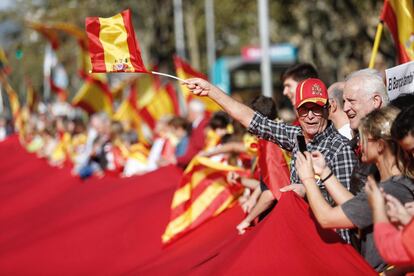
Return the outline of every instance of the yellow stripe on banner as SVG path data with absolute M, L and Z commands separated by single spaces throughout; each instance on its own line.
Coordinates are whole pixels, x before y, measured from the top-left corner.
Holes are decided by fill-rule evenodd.
M 188 183 L 182 187 L 175 192 L 173 198 L 172 204 L 171 205 L 171 209 L 174 209 L 181 204 L 186 201 L 190 199 L 191 193 L 191 183 Z
M 169 241 L 172 237 L 181 232 L 191 225 L 206 209 L 225 188 L 219 181 L 217 181 L 208 186 L 204 192 L 195 200 L 188 210 L 178 217 L 169 223 L 165 232 L 162 237 L 163 242 Z
M 222 204 L 215 212 L 213 215 L 213 216 L 217 216 L 218 215 L 230 206 L 234 200 L 235 199 L 233 195 L 228 196 L 227 198 Z M 224 184 L 225 186 L 225 183 Z
M 196 165 L 201 164 L 207 167 L 215 169 L 221 171 L 234 171 L 232 170 L 238 171 L 241 169 L 238 167 L 233 166 L 224 164 L 220 162 L 217 162 L 213 161 L 209 158 L 208 157 L 196 156 L 196 157 L 192 159 L 190 163 L 187 167 L 185 171 L 185 173 L 187 173 L 191 171 Z
M 115 65 L 121 63 L 126 63 L 129 67 L 124 71 L 134 71 L 134 67 L 132 65 L 130 61 L 130 54 L 127 42 L 127 32 L 125 28 L 123 18 L 121 14 L 118 14 L 114 16 L 109 18 L 99 18 L 100 25 L 100 29 L 99 38 L 103 47 L 104 51 L 104 56 L 106 68 L 107 72 L 117 71 L 114 68 Z
M 173 200 L 171 207 L 173 209 L 189 199 L 190 199 L 191 195 L 191 191 L 197 187 L 201 182 L 201 181 L 205 179 L 212 173 L 216 172 L 216 170 L 208 168 L 203 168 L 193 174 L 189 182 L 176 191 L 174 195 Z

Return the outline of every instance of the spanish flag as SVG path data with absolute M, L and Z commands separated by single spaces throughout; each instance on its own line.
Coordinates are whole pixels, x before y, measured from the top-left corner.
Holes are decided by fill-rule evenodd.
M 138 140 L 145 144 L 149 144 L 142 130 L 142 119 L 139 111 L 138 106 L 137 98 L 135 89 L 131 86 L 128 97 L 124 99 L 114 115 L 114 120 L 121 121 L 125 121 L 130 122 L 132 127 L 136 132 L 138 136 Z
M 37 100 L 37 94 L 34 89 L 31 81 L 27 79 L 26 84 L 27 88 L 26 89 L 27 94 L 26 97 L 26 105 L 32 113 L 36 108 Z
M 37 22 L 27 22 L 28 27 L 40 33 L 41 34 L 49 41 L 51 45 L 54 50 L 58 49 L 60 45 L 59 43 L 58 32 L 49 25 Z
M 280 188 L 290 184 L 290 165 L 289 167 L 290 158 L 284 150 L 280 148 L 277 144 L 265 140 L 259 139 L 258 144 L 258 164 L 262 180 L 278 201 L 281 196 Z
M 2 71 L 6 74 L 9 74 L 11 70 L 10 69 L 8 60 L 5 52 L 3 48 L 0 47 L 0 71 Z
M 204 157 L 196 157 L 191 162 L 186 169 L 179 185 L 173 197 L 171 208 L 170 221 L 162 237 L 162 243 L 168 243 L 190 231 L 209 219 L 218 215 L 231 206 L 243 191 L 242 187 L 238 185 L 229 185 L 226 181 L 226 176 L 229 171 L 240 171 L 240 168 L 212 161 L 208 158 Z
M 177 76 L 182 79 L 195 78 L 201 78 L 207 80 L 207 76 L 199 72 L 194 69 L 187 63 L 183 59 L 178 56 L 174 56 L 174 62 Z M 207 111 L 211 112 L 215 112 L 221 110 L 221 107 L 208 97 L 201 97 L 193 95 L 185 85 L 181 85 L 181 90 L 183 94 L 184 98 L 187 103 L 192 99 L 196 97 L 204 103 Z
M 0 80 L 1 84 L 4 88 L 8 97 L 11 111 L 16 129 L 19 130 L 21 127 L 21 120 L 20 116 L 21 108 L 18 96 L 15 90 L 11 87 L 4 74 L 5 73 L 0 73 Z
M 106 82 L 93 75 L 82 75 L 85 81 L 81 88 L 75 96 L 72 101 L 72 105 L 79 107 L 83 109 L 90 114 L 102 111 L 108 113 L 106 114 L 112 115 L 113 111 L 113 99 L 112 94 Z
M 178 101 L 174 87 L 170 82 L 165 85 L 160 87 L 153 95 L 151 102 L 144 107 L 144 108 L 153 119 L 153 120 L 157 121 L 164 116 L 169 115 L 179 115 Z
M 64 22 L 59 22 L 51 24 L 51 28 L 55 30 L 60 31 L 76 39 L 80 49 L 79 61 L 81 74 L 86 74 L 90 72 L 92 68 L 88 50 L 87 41 L 87 37 L 84 31 L 77 26 L 70 23 Z
M 168 115 L 179 115 L 179 110 L 177 96 L 174 88 L 171 84 L 161 85 L 161 82 L 158 76 L 149 74 L 147 75 L 143 75 L 136 79 L 131 85 L 131 89 L 136 90 L 137 100 L 137 106 L 140 115 L 150 128 L 154 129 L 157 121 L 162 117 Z
M 414 60 L 414 15 L 413 0 L 385 0 L 381 16 L 381 20 L 386 23 L 388 27 L 392 34 L 397 50 L 399 63 L 401 64 Z
M 88 41 L 89 52 L 91 59 L 93 73 L 114 72 L 137 72 L 148 73 L 142 60 L 138 42 L 135 37 L 135 33 L 132 23 L 130 10 L 129 9 L 108 18 L 87 17 L 85 22 Z

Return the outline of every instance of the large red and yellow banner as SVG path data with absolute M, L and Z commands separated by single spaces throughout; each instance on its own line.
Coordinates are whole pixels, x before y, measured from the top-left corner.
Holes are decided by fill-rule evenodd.
M 141 72 L 146 73 L 148 72 L 144 65 L 141 54 L 138 42 L 136 39 L 131 17 L 131 13 L 129 9 L 108 18 L 92 17 L 87 17 L 85 22 L 88 41 L 89 52 L 91 59 L 93 73 L 114 72 Z
M 227 173 L 230 171 L 240 171 L 240 168 L 213 161 L 205 157 L 195 157 L 187 167 L 173 198 L 171 206 L 171 211 L 170 220 L 162 237 L 162 243 L 168 243 L 190 231 L 209 219 L 215 217 L 231 206 L 239 196 L 243 190 L 241 186 L 228 184 L 226 180 Z
M 398 56 L 398 60 L 400 64 L 405 63 L 409 61 L 414 60 L 414 10 L 413 5 L 414 5 L 412 0 L 385 0 L 384 5 L 381 16 L 381 20 L 385 22 L 392 34 L 396 47 Z
M 174 56 L 174 62 L 177 76 L 182 79 L 195 78 L 201 78 L 207 80 L 207 76 L 198 71 L 193 68 L 181 58 L 178 56 Z M 183 94 L 186 103 L 190 102 L 192 99 L 196 98 L 202 101 L 205 105 L 207 111 L 212 112 L 221 110 L 221 107 L 208 97 L 201 97 L 194 95 L 189 90 L 185 85 L 181 85 L 181 90 Z

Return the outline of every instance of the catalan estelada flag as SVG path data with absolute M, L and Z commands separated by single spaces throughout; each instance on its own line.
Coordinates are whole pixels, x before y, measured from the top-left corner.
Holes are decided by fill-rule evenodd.
M 129 9 L 108 18 L 87 17 L 85 22 L 88 41 L 89 52 L 92 64 L 92 73 L 115 72 L 137 72 L 148 73 L 142 60 L 141 53 L 138 42 L 136 39 L 131 18 L 131 13 Z
M 102 111 L 112 116 L 113 112 L 113 101 L 112 94 L 109 88 L 107 83 L 101 80 L 94 76 L 90 75 L 83 75 L 85 82 L 75 96 L 72 101 L 72 105 L 79 107 L 83 109 L 90 114 Z
M 231 206 L 243 191 L 242 187 L 238 185 L 229 185 L 226 180 L 226 176 L 229 171 L 240 171 L 240 168 L 215 162 L 205 157 L 195 157 L 187 167 L 176 191 L 173 197 L 171 208 L 170 220 L 162 237 L 162 243 L 168 243 L 190 231 L 209 219 L 218 215 Z
M 385 22 L 392 34 L 396 47 L 398 56 L 398 60 L 400 64 L 405 63 L 409 61 L 414 60 L 414 9 L 412 0 L 385 0 L 381 16 L 381 21 Z
M 174 62 L 177 76 L 182 79 L 195 78 L 201 78 L 206 80 L 209 78 L 203 74 L 194 69 L 187 63 L 183 59 L 178 56 L 174 56 Z M 184 99 L 188 104 L 193 98 L 197 98 L 202 101 L 205 105 L 207 111 L 211 112 L 215 112 L 221 110 L 221 107 L 208 97 L 200 97 L 193 94 L 185 85 L 181 85 L 181 90 L 183 94 Z

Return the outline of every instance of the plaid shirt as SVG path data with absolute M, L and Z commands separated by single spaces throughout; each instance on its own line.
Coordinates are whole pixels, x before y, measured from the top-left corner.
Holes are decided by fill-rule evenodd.
M 337 132 L 332 123 L 330 121 L 327 127 L 323 132 L 316 135 L 313 140 L 306 144 L 308 152 L 319 150 L 324 156 L 327 164 L 342 185 L 349 190 L 352 171 L 357 162 L 357 158 L 354 152 L 350 146 L 348 140 Z M 290 177 L 291 183 L 301 183 L 300 179 L 297 173 L 294 165 L 296 160 L 296 156 L 299 149 L 296 137 L 298 134 L 302 134 L 302 129 L 298 126 L 292 126 L 285 123 L 273 121 L 256 112 L 248 128 L 249 132 L 263 139 L 276 143 L 282 148 L 292 153 Z M 326 190 L 325 186 L 318 179 L 317 184 L 326 200 L 333 206 L 336 205 Z M 348 242 L 350 241 L 348 231 L 340 231 L 341 236 Z

